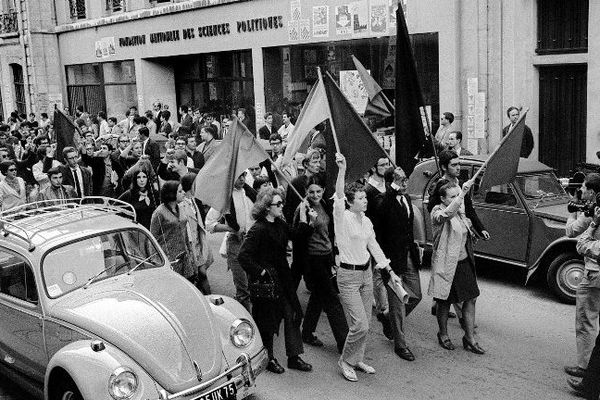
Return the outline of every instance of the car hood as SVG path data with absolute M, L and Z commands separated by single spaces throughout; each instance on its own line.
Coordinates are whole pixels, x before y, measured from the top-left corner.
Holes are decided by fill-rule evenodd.
M 544 218 L 548 218 L 557 221 L 562 222 L 566 222 L 568 218 L 569 214 L 567 208 L 567 204 L 561 204 L 557 204 L 544 206 L 539 206 L 535 209 L 533 211 L 534 214 Z
M 79 289 L 65 296 L 48 311 L 50 315 L 82 328 L 114 345 L 129 356 L 152 376 L 160 386 L 172 393 L 183 390 L 218 375 L 222 362 L 220 337 L 210 306 L 202 294 L 181 276 L 164 268 L 137 271 L 131 275 L 124 274 L 95 283 L 86 289 Z

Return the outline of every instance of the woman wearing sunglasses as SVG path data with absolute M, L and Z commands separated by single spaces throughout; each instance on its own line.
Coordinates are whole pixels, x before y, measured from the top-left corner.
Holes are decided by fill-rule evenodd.
M 250 292 L 252 303 L 252 313 L 261 335 L 264 345 L 267 350 L 269 358 L 267 369 L 272 372 L 280 374 L 285 371 L 274 356 L 273 347 L 273 336 L 278 333 L 281 319 L 284 323 L 286 353 L 288 358 L 288 368 L 304 371 L 311 371 L 313 367 L 298 356 L 303 353 L 303 345 L 300 329 L 300 325 L 302 318 L 302 310 L 295 289 L 287 259 L 288 227 L 282 217 L 283 199 L 282 189 L 266 188 L 259 192 L 252 211 L 252 216 L 256 221 L 248 232 L 239 252 L 238 260 L 243 269 L 248 273 L 250 282 L 273 283 L 271 294 L 253 292 L 251 283 Z
M 5 178 L 0 184 L 0 209 L 3 211 L 22 205 L 26 204 L 26 192 L 25 183 L 23 179 L 17 176 L 17 168 L 15 162 L 10 160 L 0 162 L 0 171 Z

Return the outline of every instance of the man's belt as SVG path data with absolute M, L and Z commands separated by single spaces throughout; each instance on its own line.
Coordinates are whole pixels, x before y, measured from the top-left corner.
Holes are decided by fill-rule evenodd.
M 366 263 L 361 265 L 357 265 L 349 264 L 341 262 L 340 265 L 341 268 L 349 270 L 357 270 L 362 271 L 367 270 L 370 266 L 370 261 L 369 261 Z

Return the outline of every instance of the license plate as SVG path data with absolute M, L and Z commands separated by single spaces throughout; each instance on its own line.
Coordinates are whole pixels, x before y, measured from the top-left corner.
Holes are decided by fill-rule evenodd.
M 215 389 L 210 392 L 203 395 L 199 397 L 196 397 L 192 400 L 235 400 L 236 398 L 237 388 L 234 383 L 229 383 L 225 385 Z

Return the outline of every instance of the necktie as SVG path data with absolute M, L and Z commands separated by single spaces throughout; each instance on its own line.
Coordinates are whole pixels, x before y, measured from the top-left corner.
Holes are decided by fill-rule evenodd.
M 79 197 L 81 198 L 82 196 L 82 191 L 80 185 L 80 183 L 77 172 L 77 169 L 73 169 L 72 171 L 74 178 L 75 185 L 78 196 Z

